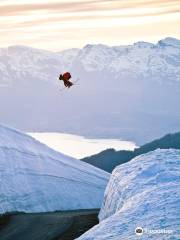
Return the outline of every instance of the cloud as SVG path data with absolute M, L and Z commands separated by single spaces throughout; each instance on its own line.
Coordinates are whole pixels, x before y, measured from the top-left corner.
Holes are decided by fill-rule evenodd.
M 99 10 L 102 11 L 122 9 L 128 9 L 150 7 L 158 8 L 160 9 L 167 6 L 168 7 L 172 9 L 172 13 L 175 9 L 175 8 L 180 6 L 180 2 L 176 0 L 165 0 L 161 1 L 147 0 L 146 1 L 136 0 L 135 1 L 129 0 L 123 1 L 125 0 L 112 0 L 114 1 L 107 0 L 103 0 L 97 1 L 99 0 L 89 1 L 74 1 L 68 0 L 65 2 L 61 1 L 48 3 L 48 2 L 33 3 L 10 4 L 4 4 L 0 3 L 0 15 L 3 16 L 10 16 L 14 15 L 31 13 L 33 10 L 34 12 L 41 11 L 46 11 L 53 12 L 51 11 L 58 12 L 56 11 L 63 12 L 70 12 L 95 11 Z M 26 2 L 25 0 L 23 1 Z
M 116 42 L 125 40 L 132 41 L 137 38 L 137 32 L 140 40 L 143 40 L 141 36 L 145 36 L 143 31 L 146 31 L 146 25 L 150 29 L 149 34 L 150 39 L 153 34 L 153 27 L 155 30 L 155 22 L 159 28 L 159 36 L 166 31 L 168 36 L 168 30 L 172 28 L 176 37 L 179 31 L 178 25 L 180 25 L 180 0 L 174 0 L 111 0 L 54 0 L 50 1 L 46 0 L 28 0 L 0 0 L 0 32 L 1 34 L 0 45 L 13 44 L 29 44 L 34 46 L 37 42 L 40 43 L 48 48 L 52 48 L 56 45 L 44 41 L 47 39 L 53 39 L 54 35 L 61 39 L 61 40 L 66 48 L 68 43 L 71 47 L 78 47 L 89 42 L 99 42 L 103 43 L 109 38 L 108 42 L 116 43 Z M 123 33 L 127 32 L 133 26 L 131 38 L 127 39 Z M 84 38 L 77 40 L 77 31 Z M 75 36 L 74 40 L 75 46 L 69 36 Z M 169 27 L 166 29 L 167 22 Z M 138 31 L 141 27 L 142 31 Z M 151 24 L 151 30 L 149 24 Z

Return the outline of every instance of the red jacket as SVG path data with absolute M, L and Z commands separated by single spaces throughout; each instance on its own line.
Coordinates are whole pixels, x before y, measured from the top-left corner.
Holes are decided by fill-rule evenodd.
M 68 72 L 67 72 L 63 74 L 63 79 L 65 80 L 69 80 L 71 78 L 71 74 Z

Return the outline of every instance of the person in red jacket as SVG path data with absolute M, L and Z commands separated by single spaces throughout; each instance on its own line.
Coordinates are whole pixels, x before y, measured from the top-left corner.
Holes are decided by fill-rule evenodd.
M 60 73 L 59 80 L 62 80 L 64 82 L 64 86 L 68 88 L 70 88 L 73 84 L 69 79 L 71 78 L 71 74 L 69 72 L 65 72 L 63 75 L 61 74 Z

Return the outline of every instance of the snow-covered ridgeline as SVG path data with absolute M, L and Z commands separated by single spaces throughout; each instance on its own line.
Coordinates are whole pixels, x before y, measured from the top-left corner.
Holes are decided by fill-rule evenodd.
M 0 213 L 17 211 L 28 212 L 43 212 L 59 210 L 87 209 L 94 208 L 100 208 L 102 201 L 104 192 L 109 176 L 109 174 L 101 170 L 55 151 L 37 141 L 31 137 L 18 131 L 2 126 L 0 126 Z
M 1 121 L 6 124 L 25 131 L 38 132 L 60 132 L 71 133 L 96 138 L 116 138 L 129 139 L 141 144 L 148 141 L 170 132 L 174 132 L 179 130 L 180 116 L 176 110 L 179 106 L 180 96 L 180 40 L 171 38 L 167 38 L 160 41 L 156 44 L 141 42 L 126 46 L 117 46 L 111 47 L 100 44 L 95 45 L 89 44 L 81 49 L 71 49 L 57 53 L 20 46 L 16 46 L 0 49 L 0 99 Z M 72 81 L 79 79 L 79 83 L 68 91 L 59 91 L 64 85 L 58 80 L 59 74 L 65 71 L 70 71 L 72 75 Z M 94 116 L 93 120 L 90 118 Z
M 100 223 L 79 238 L 80 240 L 105 239 L 121 240 L 128 239 L 136 239 L 135 228 L 140 227 L 145 230 L 141 239 L 179 239 L 180 233 L 179 229 L 180 221 L 178 214 L 180 211 L 180 172 L 179 168 L 180 160 L 180 150 L 169 150 L 157 150 L 138 157 L 129 162 L 118 167 L 113 171 L 112 176 L 105 192 L 104 202 L 99 215 Z
M 54 76 L 58 76 L 59 72 L 62 71 L 71 70 L 74 75 L 79 74 L 81 68 L 84 72 L 101 72 L 105 76 L 109 73 L 111 73 L 113 77 L 117 78 L 126 76 L 146 79 L 150 77 L 159 81 L 164 81 L 163 77 L 169 81 L 178 81 L 180 77 L 180 40 L 172 38 L 166 38 L 155 44 L 144 42 L 139 42 L 126 46 L 117 46 L 111 47 L 101 44 L 93 45 L 89 44 L 81 49 L 69 49 L 58 53 L 21 46 L 12 46 L 8 48 L 0 48 L 0 70 L 1 76 L 0 85 L 12 85 L 13 82 L 19 80 L 26 84 L 27 80 L 32 79 L 38 79 L 41 81 L 49 82 L 53 83 Z

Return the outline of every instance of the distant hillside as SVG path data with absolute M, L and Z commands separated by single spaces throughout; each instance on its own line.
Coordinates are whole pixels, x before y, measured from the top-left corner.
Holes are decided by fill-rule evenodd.
M 126 162 L 127 162 L 134 157 L 134 152 L 132 151 L 128 151 L 120 150 L 122 151 L 117 151 L 113 149 L 108 149 L 106 150 L 99 153 L 100 154 L 93 155 L 89 157 L 83 158 L 82 161 L 84 161 L 97 167 L 103 169 L 108 172 L 112 172 L 113 169 L 117 166 Z
M 111 172 L 117 166 L 124 163 L 129 161 L 133 158 L 137 156 L 154 150 L 159 148 L 162 149 L 170 149 L 168 148 L 180 149 L 180 132 L 177 132 L 177 133 L 165 135 L 165 136 L 159 139 L 153 141 L 142 146 L 138 148 L 133 151 L 116 151 L 113 149 L 108 149 L 98 154 L 90 156 L 90 157 L 83 158 L 82 161 L 84 161 L 95 166 L 100 168 L 106 171 Z

